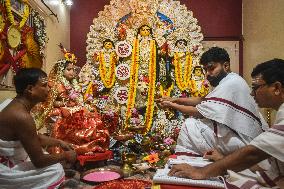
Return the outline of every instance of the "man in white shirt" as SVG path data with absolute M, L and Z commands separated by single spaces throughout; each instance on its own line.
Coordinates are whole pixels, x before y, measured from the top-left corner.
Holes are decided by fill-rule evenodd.
M 277 110 L 276 120 L 273 126 L 268 130 L 257 137 L 248 145 L 238 150 L 218 161 L 202 168 L 195 168 L 186 164 L 177 165 L 172 168 L 169 175 L 196 179 L 204 179 L 220 175 L 225 174 L 227 170 L 233 170 L 228 172 L 233 178 L 226 183 L 226 188 L 235 188 L 247 186 L 258 188 L 263 186 L 271 188 L 284 188 L 284 109 L 284 60 L 278 59 L 274 59 L 257 65 L 254 69 L 251 75 L 253 79 L 252 82 L 252 90 L 251 94 L 255 99 L 259 106 L 263 108 L 272 108 Z M 269 170 L 256 172 L 254 180 L 250 174 L 250 177 L 241 176 L 231 171 L 241 171 L 248 168 L 270 157 L 271 167 Z

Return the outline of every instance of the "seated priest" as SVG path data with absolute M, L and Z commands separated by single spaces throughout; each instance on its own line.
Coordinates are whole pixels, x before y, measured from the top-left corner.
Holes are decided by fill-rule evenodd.
M 278 111 L 277 112 L 275 122 L 273 126 L 269 129 L 255 138 L 250 144 L 238 150 L 218 161 L 202 168 L 195 168 L 186 164 L 174 165 L 169 174 L 174 176 L 198 179 L 204 179 L 225 174 L 227 170 L 230 176 L 226 183 L 227 188 L 284 188 L 284 117 L 284 60 L 278 59 L 274 59 L 260 64 L 255 67 L 251 75 L 253 79 L 252 82 L 252 89 L 251 94 L 255 99 L 259 106 L 263 108 L 272 108 Z M 254 165 L 268 158 L 269 158 L 271 165 L 267 171 L 259 171 L 255 174 L 247 170 L 241 174 L 236 173 L 232 171 L 241 171 Z M 249 177 L 244 176 L 248 173 Z
M 18 71 L 14 78 L 14 82 L 17 95 L 0 113 L 0 188 L 10 189 L 19 188 L 23 189 L 42 188 L 57 188 L 64 180 L 64 172 L 63 168 L 59 162 L 72 163 L 76 162 L 76 152 L 66 143 L 61 140 L 48 137 L 37 133 L 35 123 L 29 111 L 38 103 L 47 99 L 49 88 L 47 82 L 48 82 L 46 73 L 39 69 L 35 68 L 26 68 Z M 49 146 L 60 146 L 65 150 L 61 153 L 53 155 L 45 153 L 42 148 Z
M 204 53 L 201 57 L 200 63 L 204 68 L 206 72 L 206 77 L 213 89 L 207 96 L 203 97 L 177 98 L 163 98 L 158 100 L 161 106 L 167 108 L 172 108 L 190 116 L 195 116 L 187 119 L 182 127 L 177 141 L 176 152 L 186 152 L 195 155 L 202 155 L 207 151 L 213 148 L 218 148 L 224 154 L 228 154 L 244 146 L 257 136 L 262 133 L 263 127 L 268 127 L 258 110 L 256 103 L 250 95 L 250 89 L 244 79 L 237 74 L 230 71 L 230 59 L 228 54 L 224 48 L 214 47 Z

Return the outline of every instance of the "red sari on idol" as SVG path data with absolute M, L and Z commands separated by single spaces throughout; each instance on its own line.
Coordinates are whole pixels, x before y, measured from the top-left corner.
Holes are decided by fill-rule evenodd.
M 101 117 L 95 110 L 86 105 L 85 106 L 83 102 L 81 93 L 77 91 L 70 87 L 66 87 L 62 84 L 57 84 L 55 90 L 57 90 L 55 94 L 57 94 L 54 101 L 53 100 L 54 107 L 48 116 L 55 122 L 51 131 L 51 136 L 62 140 L 71 143 L 74 147 L 78 155 L 93 152 L 103 152 L 108 149 L 109 145 L 109 131 L 106 129 Z M 54 152 L 58 152 L 61 149 L 57 148 Z

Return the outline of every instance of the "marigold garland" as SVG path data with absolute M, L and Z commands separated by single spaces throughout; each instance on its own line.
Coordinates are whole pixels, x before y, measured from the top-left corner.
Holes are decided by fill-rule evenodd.
M 174 87 L 174 86 L 173 82 L 170 87 L 168 89 L 164 89 L 162 85 L 161 84 L 159 88 L 160 92 L 160 93 L 162 97 L 165 96 L 170 96 L 170 94 Z
M 156 44 L 154 40 L 151 40 L 150 43 L 150 56 L 149 75 L 149 79 L 148 98 L 146 111 L 145 116 L 146 116 L 145 123 L 145 127 L 144 134 L 145 134 L 150 130 L 152 123 L 153 119 L 154 101 L 155 92 L 156 74 Z
M 202 97 L 208 94 L 209 90 L 210 89 L 203 84 L 204 80 L 202 81 L 201 88 L 199 91 L 196 84 L 196 81 L 194 80 L 190 80 L 189 84 L 190 88 L 190 89 L 192 96 L 197 97 Z
M 126 120 L 129 120 L 131 117 L 132 110 L 134 106 L 136 97 L 136 91 L 138 79 L 138 75 L 139 59 L 139 42 L 137 38 L 135 39 L 134 40 L 132 58 L 131 68 L 130 73 L 131 73 L 130 78 L 129 88 L 128 95 L 129 93 L 127 104 Z M 126 127 L 128 127 L 128 124 L 126 124 Z
M 115 52 L 111 52 L 110 59 L 110 65 L 107 71 L 106 69 L 106 65 L 104 56 L 104 52 L 101 52 L 99 56 L 100 66 L 99 65 L 100 76 L 103 83 L 106 88 L 110 88 L 114 85 L 115 81 L 115 65 L 116 63 L 115 58 Z
M 178 88 L 182 91 L 186 90 L 188 88 L 190 79 L 190 75 L 192 64 L 192 57 L 189 52 L 186 52 L 186 61 L 184 67 L 184 75 L 182 75 L 183 72 L 180 57 L 180 52 L 175 52 L 174 57 L 175 75 L 176 81 Z
M 143 131 L 144 134 L 148 132 L 151 127 L 152 123 L 154 106 L 155 82 L 156 84 L 156 44 L 154 40 L 150 40 L 150 52 L 149 73 L 149 84 L 147 100 L 147 104 L 145 116 L 145 128 Z M 138 76 L 139 60 L 140 62 L 139 55 L 139 42 L 137 38 L 134 41 L 132 58 L 130 82 L 128 102 L 127 107 L 126 118 L 128 121 L 131 117 L 131 113 L 135 103 L 136 95 L 136 88 L 138 81 Z M 126 125 L 127 128 L 130 125 Z
M 27 4 L 27 0 L 22 0 L 22 1 L 24 4 L 24 9 L 22 19 L 19 24 L 19 29 L 21 29 L 25 24 L 28 18 L 30 12 L 29 11 L 29 5 Z M 13 13 L 12 12 L 11 4 L 10 0 L 5 0 L 5 3 L 7 11 L 8 18 L 11 24 L 15 26 L 16 25 Z

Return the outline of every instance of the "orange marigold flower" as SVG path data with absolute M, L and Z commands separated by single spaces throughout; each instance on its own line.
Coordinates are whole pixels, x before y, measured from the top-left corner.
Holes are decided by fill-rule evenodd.
M 159 156 L 158 153 L 155 153 L 148 155 L 142 159 L 148 161 L 150 164 L 155 163 L 156 163 L 160 160 L 158 156 Z

